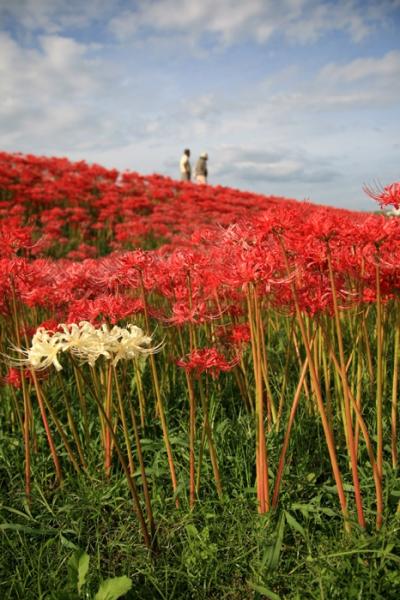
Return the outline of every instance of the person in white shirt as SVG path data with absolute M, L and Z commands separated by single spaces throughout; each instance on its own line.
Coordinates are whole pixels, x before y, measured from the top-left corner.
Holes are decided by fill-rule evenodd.
M 208 176 L 208 170 L 207 165 L 208 155 L 206 152 L 202 152 L 196 164 L 195 173 L 196 178 L 196 182 L 202 184 L 206 184 Z
M 181 180 L 184 181 L 190 181 L 191 179 L 191 167 L 189 159 L 190 155 L 190 151 L 189 149 L 185 149 L 182 156 L 180 160 L 180 168 Z

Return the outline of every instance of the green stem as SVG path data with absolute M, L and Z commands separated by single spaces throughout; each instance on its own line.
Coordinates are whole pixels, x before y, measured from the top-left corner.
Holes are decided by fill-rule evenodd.
M 112 366 L 110 361 L 106 373 L 106 387 L 105 410 L 105 414 L 110 422 L 112 418 Z M 105 472 L 107 478 L 109 478 L 111 470 L 111 457 L 112 453 L 111 442 L 111 433 L 109 428 L 105 428 Z
M 379 476 L 382 483 L 383 479 L 383 397 L 382 393 L 383 375 L 383 354 L 382 350 L 383 344 L 382 317 L 382 308 L 380 282 L 380 271 L 379 264 L 376 264 L 376 308 L 377 312 L 376 321 L 377 364 L 376 369 L 376 413 L 377 455 L 377 464 Z M 376 525 L 378 530 L 382 527 L 383 516 L 382 512 L 377 512 Z
M 149 357 L 153 382 L 156 398 L 157 407 L 162 429 L 164 442 L 167 454 L 168 462 L 169 466 L 173 492 L 176 497 L 176 506 L 179 507 L 179 499 L 177 495 L 177 491 L 178 487 L 174 462 L 169 437 L 168 427 L 163 404 L 157 371 L 155 362 L 154 355 L 150 353 Z M 149 335 L 149 322 L 147 304 L 142 273 L 139 271 L 141 286 L 146 330 L 146 334 Z
M 63 396 L 65 408 L 66 408 L 68 423 L 72 433 L 79 456 L 81 464 L 84 470 L 86 469 L 86 464 L 84 456 L 76 426 L 73 417 L 66 391 L 63 379 L 58 371 L 57 373 L 58 379 L 63 391 Z
M 344 400 L 345 426 L 347 433 L 348 448 L 350 456 L 350 461 L 353 480 L 358 520 L 360 526 L 365 529 L 366 525 L 363 509 L 360 485 L 358 474 L 357 459 L 352 422 L 349 395 L 349 389 L 345 359 L 344 354 L 343 339 L 337 300 L 337 294 L 332 265 L 331 252 L 328 244 L 327 250 L 329 277 L 331 286 L 337 341 L 338 343 L 340 374 L 342 385 Z
M 57 430 L 60 435 L 69 458 L 76 471 L 79 473 L 81 470 L 69 443 L 63 427 L 46 395 L 44 394 L 42 389 L 40 389 L 40 393 L 43 399 L 44 403 L 47 408 Z
M 320 385 L 317 376 L 310 347 L 310 343 L 308 338 L 298 300 L 297 293 L 293 280 L 290 282 L 293 299 L 295 306 L 297 320 L 299 325 L 309 363 L 309 369 L 312 383 L 324 432 L 330 458 L 332 470 L 336 485 L 340 504 L 344 520 L 345 531 L 350 532 L 351 528 L 348 516 L 347 503 L 336 453 L 334 436 L 325 411 Z M 279 235 L 279 240 L 282 250 L 288 276 L 291 276 L 287 255 L 282 238 Z
M 82 391 L 81 381 L 80 377 L 79 372 L 76 368 L 75 364 L 73 362 L 73 367 L 76 384 L 76 389 L 77 387 L 79 401 L 83 418 L 83 426 L 85 439 L 85 443 L 86 447 L 89 447 L 90 436 L 89 433 L 89 423 L 87 407 L 86 399 Z
M 46 413 L 43 399 L 41 391 L 35 372 L 32 368 L 31 373 L 35 388 L 40 411 L 48 442 L 53 461 L 55 468 L 56 473 L 56 477 L 60 485 L 62 482 L 62 474 L 59 460 L 55 445 L 52 437 Z
M 134 475 L 135 470 L 132 453 L 130 441 L 129 436 L 129 432 L 127 424 L 126 415 L 122 400 L 121 392 L 116 371 L 115 367 L 112 365 L 112 371 L 114 378 L 115 385 L 117 396 L 119 410 L 123 431 L 126 449 L 128 457 L 129 469 L 132 476 Z
M 349 397 L 358 422 L 363 435 L 368 454 L 372 469 L 375 487 L 376 497 L 377 514 L 383 514 L 383 498 L 382 481 L 380 477 L 376 460 L 374 455 L 372 443 L 364 420 L 357 402 L 350 390 Z M 339 364 L 331 346 L 328 346 L 331 358 L 335 366 L 336 370 L 339 370 Z
M 217 493 L 220 499 L 222 499 L 222 487 L 217 455 L 212 432 L 212 426 L 210 422 L 207 396 L 203 388 L 202 381 L 200 378 L 199 383 L 200 396 L 203 413 L 203 421 L 202 444 L 203 442 L 203 435 L 204 431 L 207 438 L 208 445 L 213 472 Z M 199 477 L 198 479 L 198 487 L 199 485 Z
M 398 413 L 397 409 L 398 399 L 399 366 L 400 358 L 400 320 L 396 319 L 397 326 L 395 331 L 394 346 L 394 359 L 392 387 L 391 419 L 391 443 L 392 465 L 395 470 L 398 466 L 397 433 L 397 425 Z
M 130 476 L 129 468 L 124 458 L 121 450 L 111 421 L 106 413 L 101 401 L 98 399 L 96 394 L 92 394 L 97 404 L 98 408 L 104 419 L 107 428 L 113 441 L 120 463 L 125 475 L 133 500 L 134 508 L 137 515 L 144 539 L 145 545 L 149 550 L 153 550 L 153 546 L 152 543 L 140 503 L 139 494 L 134 479 Z
M 131 422 L 133 427 L 137 451 L 142 480 L 146 509 L 150 525 L 150 530 L 153 542 L 153 547 L 157 548 L 156 527 L 153 514 L 149 489 L 141 443 L 137 421 L 133 403 L 130 401 L 130 410 Z
M 31 458 L 30 435 L 30 425 L 33 420 L 33 412 L 24 372 L 22 370 L 21 375 L 21 381 L 24 405 L 23 435 L 24 443 L 24 453 L 25 463 L 24 467 L 25 485 L 25 492 L 28 502 L 30 502 L 31 492 Z M 12 302 L 13 322 L 15 330 L 15 334 L 18 348 L 21 348 L 21 342 L 19 330 L 19 322 L 16 301 L 15 289 L 13 280 L 12 278 L 10 284 L 12 295 Z
M 253 285 L 249 284 L 247 287 L 247 295 L 248 317 L 251 335 L 251 344 L 253 359 L 256 397 L 255 401 L 256 411 L 256 468 L 257 490 L 258 508 L 260 515 L 269 511 L 268 467 L 266 442 L 265 438 L 264 413 L 262 378 L 261 351 L 260 344 L 260 333 L 256 316 L 256 310 L 255 291 Z
M 294 420 L 301 395 L 304 380 L 308 366 L 308 358 L 306 358 L 303 365 L 299 381 L 296 390 L 293 401 L 285 434 L 283 445 L 280 455 L 274 487 L 272 502 L 272 507 L 276 509 L 278 502 L 279 494 L 282 477 L 285 464 L 285 460 L 289 442 L 292 427 Z

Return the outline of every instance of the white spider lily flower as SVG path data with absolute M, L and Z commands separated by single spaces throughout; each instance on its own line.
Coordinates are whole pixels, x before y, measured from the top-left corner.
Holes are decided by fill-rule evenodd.
M 113 357 L 113 361 L 112 363 L 114 366 L 121 360 L 131 359 L 139 356 L 156 352 L 160 348 L 158 347 L 149 348 L 152 338 L 144 334 L 143 330 L 136 326 L 129 324 L 125 330 L 116 326 L 112 328 L 109 334 L 107 347 L 110 353 Z
M 30 348 L 25 350 L 14 347 L 24 357 L 19 359 L 12 359 L 13 364 L 17 366 L 27 366 L 36 370 L 44 370 L 52 365 L 59 371 L 63 369 L 58 359 L 59 353 L 68 352 L 83 363 L 87 363 L 93 367 L 100 356 L 112 361 L 114 367 L 121 360 L 131 359 L 142 355 L 146 355 L 157 352 L 163 347 L 163 342 L 154 347 L 150 346 L 152 338 L 144 334 L 142 329 L 130 323 L 125 329 L 115 325 L 110 330 L 106 324 L 97 329 L 90 323 L 82 320 L 79 324 L 73 323 L 69 324 L 61 323 L 57 328 L 62 330 L 55 333 L 39 327 L 32 339 L 32 344 Z
M 22 354 L 25 358 L 17 359 L 13 361 L 15 365 L 30 367 L 35 370 L 43 370 L 53 365 L 57 371 L 62 371 L 62 366 L 58 359 L 58 354 L 63 351 L 59 340 L 54 334 L 41 327 L 39 327 L 32 338 L 32 346 L 27 350 L 25 350 L 14 347 L 15 350 Z
M 100 356 L 104 356 L 107 360 L 111 357 L 105 345 L 105 342 L 102 330 L 96 328 L 90 323 L 86 321 L 82 321 L 78 324 L 74 323 L 70 324 L 60 324 L 59 327 L 63 330 L 62 333 L 54 334 L 59 336 L 63 350 L 82 361 L 83 363 L 87 362 L 90 366 L 94 366 L 95 362 Z

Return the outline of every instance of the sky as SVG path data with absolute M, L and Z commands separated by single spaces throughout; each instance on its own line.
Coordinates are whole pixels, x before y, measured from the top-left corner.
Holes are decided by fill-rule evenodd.
M 145 174 L 158 173 L 179 179 L 179 160 L 184 148 L 191 148 L 192 167 L 201 151 L 209 152 L 209 183 L 358 210 L 375 210 L 377 205 L 364 194 L 363 186 L 385 185 L 400 179 L 400 0 L 107 0 L 0 0 L 0 150 L 66 157 Z

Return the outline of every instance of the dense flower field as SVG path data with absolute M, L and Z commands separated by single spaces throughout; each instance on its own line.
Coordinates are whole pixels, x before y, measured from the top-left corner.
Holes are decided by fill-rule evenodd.
M 38 452 L 50 452 L 56 479 L 61 483 L 66 470 L 89 471 L 93 448 L 100 444 L 105 479 L 124 471 L 146 546 L 155 545 L 156 529 L 152 509 L 152 489 L 156 475 L 150 475 L 143 440 L 158 431 L 164 442 L 166 470 L 159 475 L 178 506 L 187 493 L 190 508 L 206 493 L 222 497 L 236 486 L 216 442 L 215 431 L 221 425 L 222 409 L 233 419 L 241 411 L 252 416 L 253 428 L 249 441 L 254 447 L 254 488 L 259 512 L 265 513 L 278 505 L 282 486 L 293 461 L 292 432 L 312 417 L 325 440 L 329 468 L 323 477 L 332 478 L 346 529 L 356 520 L 364 528 L 372 512 L 378 529 L 392 506 L 385 505 L 385 476 L 398 466 L 398 418 L 400 301 L 400 219 L 330 208 L 277 197 L 269 197 L 216 186 L 200 186 L 155 175 L 143 176 L 60 159 L 0 153 L 0 305 L 2 368 L 1 428 L 20 432 L 25 456 L 25 492 L 31 494 L 31 464 Z M 383 204 L 399 206 L 400 184 L 394 184 L 382 190 L 366 190 Z M 169 431 L 182 421 L 188 439 L 183 453 L 173 445 Z M 361 489 L 359 473 L 368 469 L 374 491 Z M 315 455 L 310 441 L 310 465 L 326 459 Z

